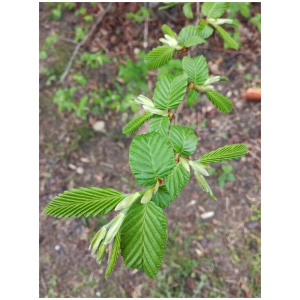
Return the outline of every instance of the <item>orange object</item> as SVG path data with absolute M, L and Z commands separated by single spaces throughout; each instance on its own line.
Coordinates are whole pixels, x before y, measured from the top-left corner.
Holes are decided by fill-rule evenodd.
M 248 88 L 245 94 L 245 98 L 246 100 L 255 101 L 261 101 L 261 88 Z

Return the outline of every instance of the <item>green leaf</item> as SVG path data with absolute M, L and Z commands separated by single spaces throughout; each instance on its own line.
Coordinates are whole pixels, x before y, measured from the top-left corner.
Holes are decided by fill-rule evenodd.
M 49 215 L 57 217 L 62 217 L 66 218 L 75 217 L 93 217 L 97 215 L 104 215 L 114 209 L 118 203 L 122 201 L 125 197 L 122 192 L 109 188 L 104 188 L 91 187 L 87 188 L 72 189 L 56 196 L 47 206 L 44 212 Z
M 175 164 L 174 154 L 172 149 L 167 139 L 158 133 L 156 132 L 152 132 L 145 134 L 136 136 L 132 141 L 129 151 L 129 161 L 131 169 L 138 183 L 144 186 L 149 186 L 155 184 L 159 178 L 165 178 L 171 173 L 173 168 Z
M 74 81 L 75 81 L 79 84 L 85 86 L 87 85 L 87 81 L 85 77 L 83 76 L 81 72 L 76 72 L 78 73 L 75 73 L 73 77 Z
M 206 42 L 204 38 L 201 36 L 199 27 L 198 26 L 190 25 L 189 26 L 185 26 L 180 32 L 178 36 L 178 44 L 182 46 L 188 47 L 192 47 L 190 46 L 201 44 Z
M 212 35 L 214 30 L 212 26 L 208 24 L 205 23 L 203 19 L 200 19 L 199 23 L 200 35 L 205 39 L 211 36 Z
M 236 50 L 238 49 L 238 45 L 236 41 L 231 37 L 230 36 L 221 26 L 217 25 L 215 25 L 215 27 L 217 31 L 221 37 L 228 46 L 230 48 L 232 48 Z
M 166 232 L 167 226 L 167 220 L 161 208 L 157 206 L 154 202 L 151 201 L 146 204 L 137 203 L 130 208 L 124 221 L 121 228 L 121 255 L 123 256 L 126 267 L 142 270 L 145 272 L 148 277 L 153 278 L 157 273 L 161 265 L 167 236 Z
M 189 129 L 189 128 L 176 125 L 172 125 L 170 129 L 169 136 L 171 142 L 175 151 L 181 154 L 186 157 L 189 156 L 193 155 L 196 149 L 198 142 L 198 141 L 197 137 L 193 131 L 193 130 Z
M 161 28 L 163 32 L 163 33 L 175 38 L 177 37 L 177 35 L 168 25 L 164 24 L 163 24 Z
M 243 156 L 248 152 L 248 148 L 246 145 L 242 144 L 233 144 L 231 145 L 227 145 L 223 147 L 217 149 L 205 154 L 199 158 L 199 162 L 204 163 L 211 163 L 220 162 L 233 159 L 239 158 Z
M 256 13 L 255 16 L 250 19 L 250 22 L 257 25 L 257 28 L 260 32 L 261 30 L 261 15 L 260 13 Z
M 43 60 L 47 59 L 48 56 L 47 55 L 46 51 L 42 50 L 39 52 L 39 59 Z
M 219 81 L 228 81 L 228 78 L 223 76 L 219 78 Z
M 175 196 L 171 195 L 167 188 L 165 184 L 160 187 L 159 188 L 156 194 L 153 194 L 152 197 L 151 201 L 152 201 L 157 205 L 163 209 L 169 205 L 175 198 Z
M 196 84 L 197 85 L 201 85 L 207 80 L 209 72 L 208 71 L 207 61 L 203 55 L 194 58 L 186 57 L 183 58 L 182 64 L 184 72 L 188 75 L 188 81 Z
M 218 18 L 222 16 L 227 8 L 227 2 L 204 2 L 201 9 L 202 14 L 208 18 Z
M 145 57 L 145 62 L 150 68 L 155 69 L 160 67 L 167 63 L 172 57 L 173 55 L 175 50 L 173 48 L 166 45 L 162 46 L 160 46 L 155 48 L 147 54 L 146 59 Z
M 186 2 L 185 4 L 184 2 L 183 8 L 183 12 L 186 17 L 190 19 L 192 19 L 194 17 L 191 6 L 192 2 Z
M 199 92 L 197 90 L 190 88 L 189 91 L 186 102 L 187 105 L 192 105 L 196 102 L 199 97 Z
M 213 90 L 205 90 L 205 93 L 209 100 L 222 112 L 226 113 L 230 113 L 232 109 L 232 104 L 230 100 L 226 97 L 219 93 Z
M 113 243 L 112 250 L 109 257 L 108 263 L 105 274 L 105 275 L 106 280 L 108 276 L 113 270 L 119 254 L 120 246 L 120 235 L 119 230 L 115 237 Z
M 127 134 L 126 135 L 130 134 L 134 132 L 144 123 L 153 116 L 151 113 L 147 112 L 131 120 L 123 129 L 123 134 Z
M 166 187 L 169 193 L 172 197 L 169 203 L 170 204 L 172 200 L 176 198 L 179 194 L 181 190 L 185 188 L 186 184 L 189 182 L 190 174 L 188 171 L 186 171 L 182 165 L 178 163 L 174 168 L 171 173 L 167 178 L 165 182 Z
M 176 77 L 170 74 L 165 75 L 160 77 L 155 89 L 153 97 L 154 103 L 156 108 L 163 110 L 176 109 L 182 101 L 184 97 L 186 91 L 187 83 L 187 77 L 185 74 Z
M 166 5 L 159 7 L 158 11 L 159 10 L 162 10 L 170 8 L 179 4 L 178 2 L 162 2 Z
M 158 189 L 157 193 L 152 196 L 152 201 L 156 203 L 159 206 L 164 209 L 166 207 L 179 195 L 180 191 L 184 189 L 187 183 L 189 182 L 190 174 L 188 171 L 186 171 L 182 165 L 178 163 L 174 168 L 171 173 L 166 180 L 164 185 L 163 185 Z
M 149 132 L 157 132 L 164 136 L 167 136 L 168 130 L 170 123 L 169 117 L 155 116 L 150 120 L 149 125 Z

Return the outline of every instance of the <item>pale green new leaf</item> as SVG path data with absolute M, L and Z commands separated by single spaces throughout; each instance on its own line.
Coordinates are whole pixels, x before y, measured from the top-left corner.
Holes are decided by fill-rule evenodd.
M 176 152 L 181 154 L 186 157 L 189 156 L 193 155 L 196 149 L 198 142 L 198 141 L 197 137 L 193 131 L 193 130 L 189 129 L 189 128 L 176 125 L 172 125 L 170 129 L 169 136 L 170 142 L 172 143 L 173 147 Z
M 146 55 L 145 61 L 148 66 L 149 67 L 153 69 L 159 68 L 160 67 L 167 63 L 172 57 L 174 53 L 175 50 L 173 48 L 166 45 L 162 46 L 160 46 L 155 48 Z
M 137 130 L 140 126 L 153 116 L 150 112 L 147 112 L 131 120 L 123 129 L 123 134 L 125 134 L 127 135 L 132 133 Z
M 155 184 L 159 178 L 165 178 L 171 173 L 175 163 L 174 155 L 173 150 L 169 144 L 168 140 L 160 134 L 156 132 L 152 132 L 145 134 L 136 136 L 132 141 L 129 151 L 129 161 L 131 169 L 138 183 L 144 186 L 149 186 Z
M 113 243 L 112 250 L 109 257 L 108 263 L 105 274 L 105 278 L 109 277 L 108 276 L 113 270 L 119 254 L 120 246 L 120 235 L 119 230 L 115 237 Z
M 178 163 L 174 168 L 171 173 L 167 178 L 165 182 L 166 187 L 169 193 L 172 197 L 169 203 L 170 204 L 172 200 L 176 198 L 179 194 L 181 190 L 185 188 L 186 184 L 189 182 L 190 174 L 188 171 L 186 171 L 182 165 Z
M 193 89 L 190 88 L 189 91 L 186 102 L 187 105 L 192 105 L 196 102 L 199 97 L 200 94 L 199 93 L 197 90 Z
M 221 37 L 226 43 L 229 48 L 233 48 L 233 49 L 237 50 L 239 46 L 238 45 L 236 41 L 220 26 L 219 25 L 215 25 L 215 27 L 217 31 Z
M 205 93 L 209 100 L 221 111 L 225 113 L 230 113 L 232 109 L 232 104 L 230 100 L 226 97 L 219 93 L 213 90 L 206 90 Z
M 104 215 L 114 209 L 118 203 L 122 201 L 125 197 L 122 192 L 109 188 L 104 188 L 104 189 L 95 187 L 83 188 L 84 187 L 77 189 L 72 189 L 56 196 L 46 207 L 44 212 L 49 215 L 57 217 L 62 217 L 66 218 L 75 217 L 93 217 L 97 215 Z
M 203 19 L 202 18 L 199 22 L 200 35 L 204 38 L 206 39 L 207 38 L 211 36 L 212 35 L 214 30 L 212 26 L 210 25 L 205 23 Z
M 186 2 L 183 6 L 183 12 L 186 17 L 190 19 L 192 19 L 194 17 L 191 6 L 192 2 Z
M 205 154 L 199 158 L 199 162 L 204 163 L 214 163 L 239 158 L 243 156 L 248 152 L 248 148 L 246 145 L 242 144 L 233 144 L 231 145 L 227 145 L 223 147 L 217 149 Z
M 177 35 L 168 25 L 164 24 L 163 24 L 161 28 L 163 32 L 163 33 L 175 38 L 177 37 Z
M 197 85 L 201 85 L 207 80 L 209 72 L 208 69 L 207 62 L 204 56 L 199 56 L 194 58 L 186 57 L 183 58 L 182 64 L 184 72 L 188 75 L 188 81 L 196 84 Z
M 155 116 L 150 120 L 149 125 L 149 132 L 157 132 L 164 136 L 167 136 L 168 130 L 170 124 L 170 120 L 168 117 L 156 116 Z
M 205 39 L 201 36 L 199 27 L 198 26 L 190 25 L 189 26 L 185 26 L 180 32 L 178 36 L 178 44 L 182 46 L 189 47 L 200 44 L 205 43 Z
M 213 193 L 209 185 L 202 174 L 197 173 L 199 172 L 194 172 L 196 173 L 194 174 L 197 181 L 200 186 L 204 191 L 208 193 L 208 194 L 212 199 L 217 200 L 217 199 Z
M 162 263 L 162 258 L 163 258 L 167 235 L 166 231 L 167 227 L 167 220 L 161 208 L 156 205 L 152 200 L 146 204 L 137 203 L 132 206 L 128 212 L 126 217 L 121 227 L 121 254 L 123 257 L 126 267 L 136 269 L 143 270 L 149 278 L 153 278 L 157 273 Z
M 204 2 L 201 9 L 202 14 L 208 18 L 218 18 L 222 16 L 227 8 L 227 2 Z
M 180 75 L 176 77 L 170 74 L 165 75 L 160 77 L 155 89 L 153 97 L 154 103 L 156 108 L 163 110 L 176 109 L 182 101 L 184 97 L 186 91 L 187 83 L 187 75 Z

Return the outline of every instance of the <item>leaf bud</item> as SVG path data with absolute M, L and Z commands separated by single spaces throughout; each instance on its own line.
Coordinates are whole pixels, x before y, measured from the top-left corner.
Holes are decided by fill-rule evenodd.
M 107 232 L 107 230 L 106 226 L 103 226 L 95 235 L 91 242 L 90 247 L 89 246 L 90 250 L 92 247 L 92 253 L 95 253 L 99 247 L 100 244 L 105 237 Z
M 179 162 L 187 172 L 190 172 L 189 162 L 184 158 L 180 157 L 179 160 Z
M 151 99 L 148 98 L 142 95 L 140 95 L 133 101 L 136 103 L 141 105 L 145 105 L 150 107 L 154 107 L 154 104 Z
M 164 116 L 168 116 L 168 111 L 166 110 L 161 110 L 154 107 L 146 106 L 148 105 L 143 105 L 143 108 L 146 109 L 144 110 L 153 114 Z
M 209 76 L 203 85 L 208 85 L 212 83 L 214 83 L 220 81 L 220 76 Z
M 207 170 L 206 171 L 207 166 L 203 164 L 199 163 L 195 161 L 189 161 L 190 166 L 192 167 L 194 171 L 201 174 L 205 176 L 209 176 L 209 174 Z
M 97 263 L 100 264 L 101 264 L 102 261 L 106 253 L 107 246 L 105 245 L 107 244 L 102 243 L 101 244 L 97 252 Z
M 209 24 L 216 25 L 228 24 L 232 24 L 233 22 L 233 20 L 231 19 L 224 19 L 220 18 L 218 19 L 208 18 L 207 21 Z
M 197 181 L 201 188 L 209 194 L 209 196 L 215 200 L 217 200 L 217 199 L 212 192 L 212 191 L 210 187 L 203 176 L 200 174 L 196 172 L 195 173 L 195 177 Z
M 104 242 L 104 244 L 109 244 L 114 238 L 120 228 L 125 217 L 127 212 L 128 208 L 126 210 L 126 208 L 118 214 L 113 220 L 111 224 L 105 239 Z
M 130 206 L 140 195 L 140 193 L 136 192 L 137 193 L 133 193 L 124 198 L 115 208 L 115 211 L 118 211 Z
M 159 41 L 166 45 L 167 45 L 175 49 L 176 50 L 180 50 L 184 47 L 178 45 L 178 42 L 176 38 L 172 37 L 167 34 L 164 35 L 165 38 L 160 38 Z
M 149 202 L 151 200 L 154 190 L 154 188 L 150 188 L 152 189 L 148 189 L 143 196 L 141 200 L 141 203 L 145 204 Z

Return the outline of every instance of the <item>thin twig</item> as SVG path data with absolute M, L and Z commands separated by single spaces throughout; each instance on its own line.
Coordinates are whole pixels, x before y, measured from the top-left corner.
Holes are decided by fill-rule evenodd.
M 200 3 L 198 2 L 196 2 L 196 20 L 195 25 L 197 26 L 199 24 L 200 16 Z
M 63 37 L 58 38 L 63 41 L 65 41 L 75 44 L 77 44 L 77 42 L 72 39 Z
M 149 18 L 145 17 L 144 33 L 144 41 L 143 45 L 144 49 L 146 49 L 148 45 L 147 36 L 148 38 L 148 19 Z M 144 5 L 147 10 L 147 2 L 145 2 Z
M 87 34 L 82 41 L 77 44 L 69 61 L 67 65 L 65 70 L 62 75 L 59 82 L 61 83 L 63 82 L 71 67 L 74 59 L 78 52 L 80 48 L 87 40 L 91 35 L 102 20 L 106 13 L 108 12 L 112 5 L 112 3 L 109 3 L 106 7 L 102 14 L 98 17 L 96 21 L 90 29 Z

